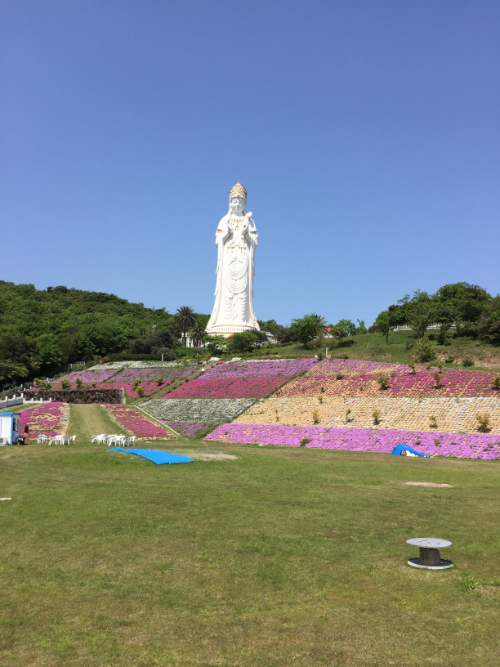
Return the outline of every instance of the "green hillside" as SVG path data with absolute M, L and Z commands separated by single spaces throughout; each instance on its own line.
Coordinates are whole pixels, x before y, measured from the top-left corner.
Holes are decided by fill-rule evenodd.
M 86 291 L 61 286 L 38 290 L 31 284 L 16 284 L 0 280 L 0 383 L 4 386 L 12 383 L 30 379 L 37 375 L 48 375 L 59 372 L 69 363 L 77 361 L 92 361 L 107 354 L 123 350 L 131 341 L 148 332 L 164 330 L 173 331 L 170 346 L 176 345 L 174 316 L 163 309 L 146 308 L 142 303 L 131 303 L 126 300 L 110 294 Z

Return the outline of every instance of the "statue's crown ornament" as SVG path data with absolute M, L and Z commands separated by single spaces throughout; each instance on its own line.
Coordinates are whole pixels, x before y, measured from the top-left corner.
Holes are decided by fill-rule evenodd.
M 231 189 L 229 193 L 229 198 L 236 197 L 234 196 L 242 197 L 246 199 L 247 197 L 247 192 L 245 188 L 242 184 L 238 182 Z

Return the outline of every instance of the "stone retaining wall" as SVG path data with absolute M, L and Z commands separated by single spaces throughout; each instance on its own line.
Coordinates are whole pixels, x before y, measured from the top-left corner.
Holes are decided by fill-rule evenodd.
M 125 393 L 124 388 L 117 388 L 115 389 L 70 390 L 41 390 L 36 392 L 36 398 L 40 399 L 73 404 L 101 404 L 105 403 L 112 404 L 126 404 Z

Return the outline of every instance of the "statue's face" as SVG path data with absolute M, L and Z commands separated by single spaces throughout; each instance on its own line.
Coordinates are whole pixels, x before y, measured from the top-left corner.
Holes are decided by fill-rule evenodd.
M 245 198 L 237 196 L 233 196 L 235 197 L 231 197 L 229 203 L 231 211 L 236 214 L 243 214 L 245 210 L 245 206 L 246 202 Z

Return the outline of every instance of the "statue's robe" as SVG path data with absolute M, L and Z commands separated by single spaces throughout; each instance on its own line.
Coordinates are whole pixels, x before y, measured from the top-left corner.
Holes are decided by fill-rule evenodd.
M 243 221 L 237 224 L 233 223 L 233 233 L 229 232 L 228 225 L 230 213 L 223 217 L 218 226 L 215 240 L 218 252 L 216 289 L 215 294 L 215 302 L 211 317 L 207 326 L 208 333 L 215 327 L 238 327 L 259 329 L 253 306 L 255 265 L 255 250 L 257 246 L 257 232 L 255 224 L 251 217 L 251 212 L 245 216 L 248 223 L 248 234 L 242 235 Z

